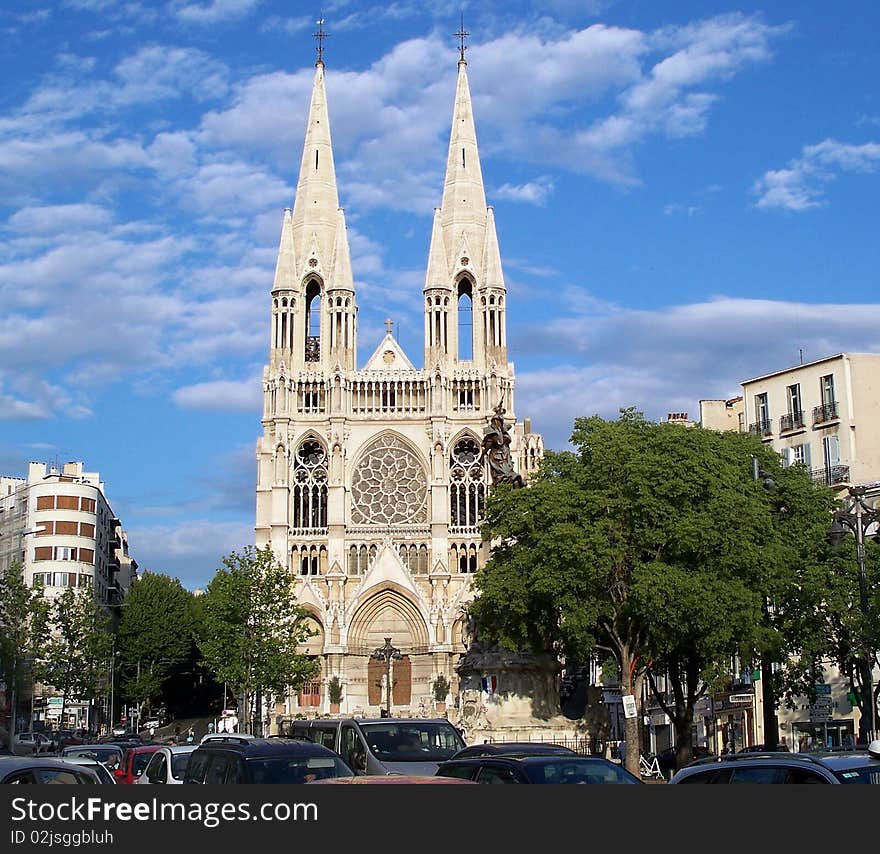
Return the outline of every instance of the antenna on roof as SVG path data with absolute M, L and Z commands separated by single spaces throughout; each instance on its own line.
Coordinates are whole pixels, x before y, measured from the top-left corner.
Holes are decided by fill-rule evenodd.
M 454 34 L 455 36 L 459 38 L 460 44 L 460 58 L 459 62 L 463 62 L 466 63 L 465 52 L 467 49 L 465 42 L 465 38 L 471 34 L 464 30 L 463 17 L 463 11 L 461 14 L 461 21 L 459 31 Z
M 318 44 L 316 49 L 317 53 L 317 58 L 316 65 L 323 65 L 323 41 L 330 36 L 323 29 L 324 19 L 322 17 L 316 21 L 318 27 L 318 31 L 312 35 L 317 40 Z

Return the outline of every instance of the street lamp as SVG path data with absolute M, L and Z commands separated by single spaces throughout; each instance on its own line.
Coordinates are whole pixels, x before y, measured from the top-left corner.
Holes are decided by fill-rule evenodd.
M 864 486 L 850 486 L 844 508 L 835 512 L 832 525 L 827 534 L 827 541 L 834 547 L 841 545 L 848 530 L 855 535 L 859 588 L 859 603 L 862 616 L 866 619 L 871 617 L 865 561 L 865 537 L 868 529 L 875 524 L 880 524 L 880 509 L 870 507 L 865 500 L 868 488 Z M 862 652 L 858 665 L 862 691 L 862 716 L 859 724 L 864 737 L 869 743 L 874 736 L 875 726 L 875 705 L 872 673 L 875 654 L 863 629 Z M 872 539 L 880 544 L 880 528 L 873 535 Z
M 778 720 L 776 712 L 776 699 L 772 684 L 773 676 L 772 669 L 773 661 L 768 651 L 762 651 L 760 660 L 764 748 L 773 751 L 777 750 L 779 744 L 778 729 Z M 776 484 L 769 473 L 760 467 L 756 456 L 752 455 L 752 475 L 755 482 L 761 482 L 764 489 L 773 492 L 776 488 Z M 769 622 L 770 610 L 770 604 L 766 595 L 762 599 L 762 614 L 765 620 Z
M 390 717 L 391 711 L 391 664 L 392 660 L 401 660 L 403 657 L 399 649 L 395 648 L 391 643 L 391 638 L 386 636 L 384 646 L 376 648 L 370 657 L 374 660 L 385 661 L 386 698 L 384 714 L 385 717 Z

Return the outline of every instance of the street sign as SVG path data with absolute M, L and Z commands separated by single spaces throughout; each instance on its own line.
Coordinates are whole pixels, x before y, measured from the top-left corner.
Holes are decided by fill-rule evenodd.
M 751 705 L 753 701 L 753 694 L 730 694 L 728 700 L 731 705 Z
M 822 683 L 817 683 L 814 687 L 817 695 L 831 695 L 831 685 Z
M 64 697 L 49 697 L 47 701 L 49 706 L 51 707 L 55 706 L 60 707 L 64 704 Z
M 631 694 L 623 694 L 622 698 L 624 714 L 625 718 L 632 718 L 637 717 L 637 711 L 635 697 Z

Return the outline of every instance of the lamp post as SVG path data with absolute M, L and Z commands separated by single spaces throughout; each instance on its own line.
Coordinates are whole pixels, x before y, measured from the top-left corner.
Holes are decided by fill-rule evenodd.
M 773 751 L 778 750 L 778 720 L 776 712 L 776 699 L 772 684 L 773 676 L 772 669 L 773 661 L 768 651 L 762 651 L 760 659 L 762 703 L 762 727 L 764 735 L 764 748 Z M 755 482 L 761 482 L 764 489 L 768 491 L 774 491 L 777 485 L 768 472 L 760 468 L 757 457 L 752 455 L 752 475 Z M 767 596 L 762 596 L 762 614 L 765 620 L 769 622 L 770 610 L 770 604 Z M 753 726 L 757 726 L 754 720 L 754 705 L 753 708 Z
M 865 536 L 871 525 L 880 524 L 880 509 L 870 507 L 865 500 L 868 490 L 867 486 L 850 486 L 848 490 L 844 508 L 835 512 L 833 523 L 827 534 L 827 541 L 835 547 L 841 544 L 848 530 L 855 535 L 859 590 L 859 608 L 866 621 L 871 615 L 865 561 Z M 876 713 L 873 686 L 873 668 L 875 653 L 863 629 L 861 654 L 858 664 L 862 693 L 862 716 L 860 722 L 862 737 L 869 742 L 874 737 Z M 880 543 L 880 528 L 871 537 Z
M 385 684 L 386 689 L 385 716 L 390 718 L 391 710 L 391 664 L 392 660 L 401 660 L 403 657 L 399 649 L 395 648 L 391 643 L 391 638 L 386 636 L 384 646 L 376 648 L 371 655 L 371 659 L 385 662 Z

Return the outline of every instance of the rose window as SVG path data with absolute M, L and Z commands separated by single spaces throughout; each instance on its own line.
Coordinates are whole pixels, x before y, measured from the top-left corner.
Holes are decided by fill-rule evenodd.
M 371 443 L 354 472 L 352 480 L 352 523 L 386 525 L 405 523 L 427 523 L 427 480 L 424 468 L 418 456 L 401 440 L 394 436 L 382 436 Z

